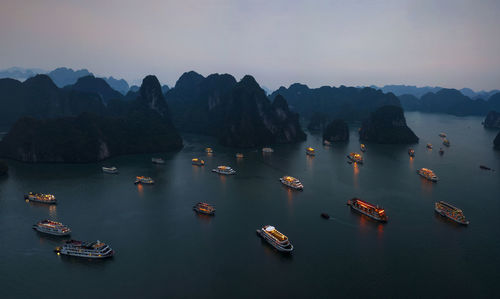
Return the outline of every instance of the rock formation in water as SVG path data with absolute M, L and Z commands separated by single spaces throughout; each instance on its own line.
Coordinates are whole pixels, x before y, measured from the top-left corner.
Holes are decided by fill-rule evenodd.
M 377 143 L 390 144 L 396 144 L 400 143 L 404 144 L 417 143 L 419 139 L 409 127 L 408 127 L 401 107 L 393 106 L 384 106 L 373 112 L 368 120 L 364 121 L 359 132 L 360 140 Z
M 349 139 L 349 129 L 347 124 L 344 120 L 336 119 L 329 123 L 328 125 L 324 131 L 323 134 L 323 141 L 328 140 L 326 141 L 333 142 L 341 142 L 348 141 Z
M 2 161 L 0 161 L 0 177 L 3 176 L 7 175 L 8 173 L 8 166 L 6 162 Z
M 487 115 L 483 123 L 484 127 L 489 128 L 500 128 L 500 112 L 492 111 L 490 111 Z
M 500 132 L 499 132 L 494 140 L 494 148 L 498 150 L 500 150 Z

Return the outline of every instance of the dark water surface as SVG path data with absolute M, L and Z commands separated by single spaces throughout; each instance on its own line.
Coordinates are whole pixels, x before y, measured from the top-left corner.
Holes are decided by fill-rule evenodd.
M 356 128 L 351 128 L 351 141 L 347 144 L 322 147 L 320 135 L 309 135 L 306 143 L 276 146 L 273 154 L 267 155 L 255 150 L 242 150 L 246 157 L 239 161 L 235 157 L 236 150 L 219 147 L 209 137 L 187 136 L 182 152 L 161 155 L 166 161 L 165 165 L 151 165 L 151 155 L 118 157 L 101 163 L 78 165 L 48 164 L 32 165 L 9 161 L 10 175 L 0 180 L 0 297 L 137 297 L 343 297 L 395 297 L 450 296 L 498 297 L 497 285 L 500 266 L 500 152 L 494 152 L 491 145 L 497 131 L 484 130 L 481 124 L 482 118 L 416 113 L 406 113 L 408 124 L 422 140 L 415 146 L 416 158 L 410 161 L 406 146 L 368 145 L 364 165 L 357 167 L 347 164 L 345 156 L 351 151 L 359 151 Z M 117 252 L 115 258 L 105 261 L 91 261 L 57 256 L 52 250 L 62 241 L 41 235 L 31 229 L 31 225 L 44 218 L 61 221 L 72 228 L 74 239 L 105 241 Z M 271 223 L 289 237 L 296 249 L 291 257 L 280 254 L 258 238 L 254 230 Z M 383 206 L 390 219 L 386 225 L 379 224 L 352 212 L 344 203 L 354 195 Z M 439 200 L 445 200 L 463 209 L 471 224 L 467 227 L 459 226 L 434 214 L 433 203 Z M 29 191 L 55 193 L 59 203 L 56 207 L 24 202 L 22 195 Z M 199 217 L 192 210 L 192 205 L 200 200 L 217 205 L 216 217 Z M 277 179 L 284 175 L 297 176 L 305 186 L 304 192 L 289 191 Z M 437 184 L 423 180 L 415 172 L 420 167 L 432 168 L 441 179 Z M 238 171 L 236 176 L 226 177 L 213 174 L 210 170 L 220 164 L 228 164 Z M 154 186 L 137 186 L 132 183 L 136 175 L 152 176 L 157 182 Z M 438 155 L 441 131 L 447 133 L 451 144 L 443 156 Z M 102 174 L 99 168 L 104 165 L 113 165 L 119 167 L 120 175 Z M 197 156 L 206 160 L 205 167 L 191 166 L 190 159 Z M 305 148 L 310 145 L 316 148 L 317 156 L 312 158 L 305 156 Z M 216 153 L 209 158 L 202 150 L 211 145 Z M 481 163 L 498 170 L 494 172 L 478 169 Z M 333 216 L 329 221 L 319 217 L 323 211 Z M 426 142 L 434 143 L 434 151 L 425 150 Z

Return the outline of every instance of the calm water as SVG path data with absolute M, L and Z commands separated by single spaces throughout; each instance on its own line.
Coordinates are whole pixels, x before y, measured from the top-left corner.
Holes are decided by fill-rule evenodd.
M 453 296 L 496 297 L 500 264 L 500 171 L 491 172 L 478 169 L 481 163 L 500 170 L 500 152 L 493 151 L 492 144 L 496 132 L 483 129 L 480 117 L 456 117 L 447 115 L 407 113 L 408 124 L 421 139 L 414 161 L 409 159 L 406 146 L 367 145 L 364 165 L 357 167 L 347 164 L 345 156 L 349 151 L 360 151 L 355 126 L 351 130 L 351 141 L 347 144 L 322 147 L 320 135 L 310 135 L 307 141 L 300 144 L 276 146 L 273 155 L 263 155 L 260 151 L 244 150 L 245 158 L 238 161 L 234 156 L 237 150 L 220 147 L 206 137 L 186 136 L 185 147 L 181 152 L 164 155 L 166 165 L 151 165 L 150 155 L 120 157 L 100 163 L 80 165 L 31 165 L 10 161 L 10 175 L 0 180 L 0 297 L 68 296 L 123 297 L 318 297 L 349 296 L 390 297 Z M 90 261 L 57 256 L 52 249 L 62 241 L 37 234 L 30 226 L 45 217 L 70 225 L 75 239 L 106 241 L 118 252 L 112 260 Z M 289 237 L 296 249 L 291 257 L 280 254 L 258 238 L 254 230 L 266 224 L 272 224 Z M 352 212 L 344 203 L 354 195 L 385 207 L 389 217 L 387 225 L 379 224 Z M 471 224 L 464 228 L 434 214 L 433 203 L 439 200 L 448 201 L 463 209 Z M 59 200 L 57 207 L 26 203 L 22 196 L 27 191 L 53 192 Z M 203 200 L 217 205 L 216 217 L 199 217 L 192 210 L 192 204 Z M 305 184 L 304 192 L 289 191 L 277 179 L 286 174 L 296 176 Z M 421 179 L 415 172 L 420 167 L 432 168 L 442 180 L 436 184 Z M 236 176 L 226 177 L 211 173 L 210 169 L 221 164 L 229 164 L 239 172 Z M 136 175 L 152 176 L 157 182 L 154 186 L 137 186 L 132 183 Z M 451 143 L 442 157 L 438 153 L 441 131 L 446 132 Z M 101 174 L 100 167 L 104 165 L 116 165 L 120 175 Z M 197 156 L 204 158 L 207 164 L 203 168 L 191 166 L 190 159 Z M 307 158 L 304 151 L 309 144 L 317 149 L 317 157 Z M 209 157 L 202 150 L 207 146 L 214 146 L 215 154 Z M 334 217 L 328 221 L 319 217 L 323 211 Z M 435 144 L 433 152 L 425 149 L 427 142 Z

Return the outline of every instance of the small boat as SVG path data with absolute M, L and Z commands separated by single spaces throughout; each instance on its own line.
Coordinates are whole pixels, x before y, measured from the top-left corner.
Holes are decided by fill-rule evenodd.
M 54 251 L 58 254 L 86 258 L 97 259 L 108 258 L 114 256 L 114 252 L 109 246 L 102 242 L 98 240 L 93 242 L 89 242 L 73 240 L 69 240 L 61 247 L 56 247 Z
M 215 208 L 214 206 L 207 203 L 204 203 L 200 202 L 193 206 L 193 210 L 194 210 L 198 213 L 204 214 L 207 215 L 214 215 L 215 213 Z
M 348 205 L 354 210 L 371 218 L 381 222 L 387 222 L 388 217 L 387 216 L 386 217 L 385 210 L 377 205 L 372 204 L 362 200 L 358 198 L 354 198 L 352 199 L 347 201 L 347 205 Z
M 151 177 L 137 176 L 135 182 L 135 184 L 154 184 L 154 180 Z
M 306 155 L 313 156 L 315 156 L 315 149 L 311 148 L 313 147 L 308 147 L 306 150 Z
M 444 138 L 443 142 L 443 146 L 444 145 L 448 147 L 450 146 L 450 143 L 448 139 Z
M 245 157 L 244 156 L 242 153 L 241 153 L 236 153 L 235 157 L 236 155 L 236 158 L 240 159 Z
M 118 174 L 118 172 L 117 168 L 113 166 L 114 167 L 102 167 L 102 171 L 105 173 L 112 174 Z
M 410 148 L 408 151 L 408 155 L 411 157 L 415 157 L 415 153 L 414 149 Z
M 440 134 L 439 132 L 439 137 L 441 137 L 445 138 L 447 135 L 445 133 L 441 132 Z
M 358 153 L 352 152 L 346 157 L 349 159 L 353 162 L 359 163 L 361 164 L 363 163 L 363 159 L 361 155 Z
M 493 170 L 491 168 L 484 165 L 482 165 L 478 166 L 482 169 L 487 170 Z
M 326 213 L 321 213 L 321 217 L 325 219 L 330 219 L 330 216 Z
M 192 161 L 192 165 L 202 166 L 205 165 L 205 161 L 201 159 L 197 158 L 193 158 Z
M 262 148 L 262 152 L 267 153 L 273 153 L 274 151 L 273 149 L 269 147 L 264 147 L 266 148 Z
M 33 229 L 34 229 L 39 232 L 52 235 L 59 236 L 66 236 L 70 234 L 71 232 L 70 228 L 67 226 L 62 224 L 62 223 L 50 220 L 43 220 L 33 225 Z
M 440 214 L 440 215 L 448 218 L 456 222 L 464 225 L 468 225 L 470 223 L 469 222 L 465 217 L 462 210 L 450 204 L 443 201 L 440 201 L 435 203 L 435 211 Z
M 297 179 L 293 177 L 289 176 L 284 176 L 280 178 L 281 183 L 286 186 L 297 190 L 303 190 L 303 184 Z
M 205 147 L 205 152 L 208 153 L 213 153 L 213 149 L 209 147 L 207 147 L 206 149 Z
M 25 195 L 24 196 L 25 200 L 31 201 L 34 202 L 49 204 L 57 204 L 57 202 L 55 196 L 51 194 L 34 193 L 30 192 L 29 194 Z
M 212 169 L 212 172 L 214 172 L 225 175 L 232 175 L 236 174 L 236 172 L 235 170 L 228 166 L 219 166 L 215 169 Z
M 432 149 L 433 148 L 431 143 L 427 143 L 426 147 L 429 149 Z
M 366 152 L 366 148 L 365 144 L 361 144 L 360 146 L 360 150 L 363 152 Z
M 324 141 L 323 139 L 323 144 L 326 146 L 330 146 L 332 143 L 329 141 L 325 139 Z
M 444 154 L 444 150 L 441 148 L 440 147 L 439 154 L 442 155 Z
M 432 170 L 425 168 L 420 168 L 422 169 L 418 169 L 417 172 L 419 175 L 433 182 L 437 182 L 438 181 L 438 177 L 436 176 Z
M 153 158 L 151 159 L 153 164 L 165 164 L 165 160 L 161 158 Z
M 275 227 L 270 225 L 267 225 L 256 231 L 258 235 L 262 237 L 265 240 L 271 245 L 279 251 L 284 252 L 293 252 L 293 245 L 289 241 L 287 236 L 278 231 Z

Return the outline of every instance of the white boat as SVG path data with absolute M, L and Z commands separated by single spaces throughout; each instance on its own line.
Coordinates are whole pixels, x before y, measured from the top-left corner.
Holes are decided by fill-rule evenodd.
M 212 172 L 214 172 L 225 175 L 232 175 L 236 173 L 236 171 L 230 167 L 228 166 L 218 166 L 217 168 L 213 169 L 212 168 Z
M 270 225 L 267 225 L 256 231 L 258 235 L 262 237 L 265 240 L 271 245 L 279 251 L 284 252 L 289 252 L 293 251 L 293 245 L 289 242 L 288 237 L 278 231 L 275 227 Z
M 438 178 L 432 170 L 425 168 L 420 168 L 422 169 L 418 169 L 417 172 L 419 175 L 431 181 L 436 182 L 439 180 Z
M 55 196 L 51 194 L 47 194 L 37 193 L 30 192 L 30 193 L 25 195 L 24 198 L 29 201 L 42 203 L 51 204 L 57 204 L 57 202 Z
M 262 148 L 262 152 L 267 153 L 273 153 L 274 151 L 273 149 L 269 147 L 264 147 L 266 148 Z
M 113 166 L 114 167 L 102 167 L 102 171 L 105 173 L 113 174 L 117 174 L 118 172 L 117 168 Z
M 303 184 L 297 179 L 293 177 L 289 176 L 285 176 L 280 178 L 281 183 L 284 185 L 297 190 L 303 190 Z
M 71 232 L 70 228 L 67 226 L 62 224 L 62 223 L 50 220 L 43 220 L 33 225 L 33 229 L 37 230 L 39 232 L 57 236 L 66 236 L 70 234 Z
M 106 244 L 98 240 L 93 242 L 89 242 L 73 240 L 69 240 L 61 247 L 56 247 L 55 252 L 59 255 L 65 255 L 78 257 L 95 259 L 99 259 L 112 257 L 114 255 L 114 251 Z
M 152 163 L 157 164 L 165 164 L 165 160 L 161 158 L 152 158 Z
M 154 180 L 151 177 L 137 176 L 135 182 L 135 184 L 154 184 Z

